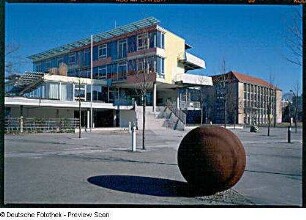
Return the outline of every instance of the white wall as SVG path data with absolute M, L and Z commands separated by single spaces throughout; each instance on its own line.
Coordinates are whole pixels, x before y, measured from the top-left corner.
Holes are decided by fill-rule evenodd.
M 127 127 L 129 126 L 129 122 L 137 121 L 136 120 L 136 114 L 134 110 L 120 110 L 120 127 Z

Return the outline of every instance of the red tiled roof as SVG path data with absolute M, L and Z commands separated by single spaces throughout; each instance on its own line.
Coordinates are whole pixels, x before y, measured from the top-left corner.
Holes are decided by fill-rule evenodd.
M 232 71 L 229 72 L 225 74 L 227 75 L 231 75 L 235 77 L 239 82 L 246 83 L 254 84 L 259 85 L 266 87 L 267 87 L 276 88 L 274 89 L 281 90 L 278 88 L 272 84 L 262 79 L 251 76 L 244 74 Z
M 231 71 L 232 74 L 237 78 L 239 82 L 249 83 L 263 86 L 268 87 L 274 88 L 279 90 L 281 90 L 272 84 L 266 81 L 259 78 L 254 77 L 244 74 L 236 72 Z

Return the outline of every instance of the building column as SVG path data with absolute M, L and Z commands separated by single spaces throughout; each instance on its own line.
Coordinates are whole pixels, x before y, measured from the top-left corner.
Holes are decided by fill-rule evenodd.
M 23 133 L 24 120 L 23 115 L 23 105 L 20 105 L 20 117 L 19 121 L 20 125 L 19 123 L 20 128 L 20 132 Z
M 87 110 L 87 127 L 89 130 L 90 126 L 90 110 Z
M 176 99 L 177 109 L 180 109 L 180 90 L 181 89 L 177 88 L 177 98 Z
M 59 84 L 59 100 L 62 100 L 62 90 L 61 92 L 62 87 L 61 89 L 62 85 L 60 81 Z M 85 93 L 86 95 L 86 92 Z
M 153 85 L 153 112 L 156 112 L 156 107 L 157 93 L 157 89 L 156 82 L 154 82 Z
M 188 97 L 188 88 L 185 88 L 186 94 L 185 92 L 186 96 L 185 99 L 186 105 L 187 107 Z

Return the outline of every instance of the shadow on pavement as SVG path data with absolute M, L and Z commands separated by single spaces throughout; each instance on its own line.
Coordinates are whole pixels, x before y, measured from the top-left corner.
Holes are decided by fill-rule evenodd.
M 139 176 L 117 175 L 106 175 L 102 176 L 96 176 L 88 178 L 88 182 L 95 185 L 106 188 L 119 191 L 140 194 L 155 196 L 166 197 L 188 197 L 203 196 L 208 195 L 195 189 L 185 182 L 178 181 L 167 179 L 148 177 Z

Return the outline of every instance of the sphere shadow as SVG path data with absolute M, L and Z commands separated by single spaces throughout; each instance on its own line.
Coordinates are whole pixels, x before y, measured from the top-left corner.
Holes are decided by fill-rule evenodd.
M 158 178 L 150 177 L 137 176 L 121 175 L 103 175 L 99 176 L 94 176 L 87 179 L 89 183 L 105 188 L 118 191 L 139 194 L 155 196 L 164 197 L 188 197 L 207 196 L 212 195 L 216 192 L 206 192 L 190 185 L 186 182 L 183 182 L 174 180 Z

